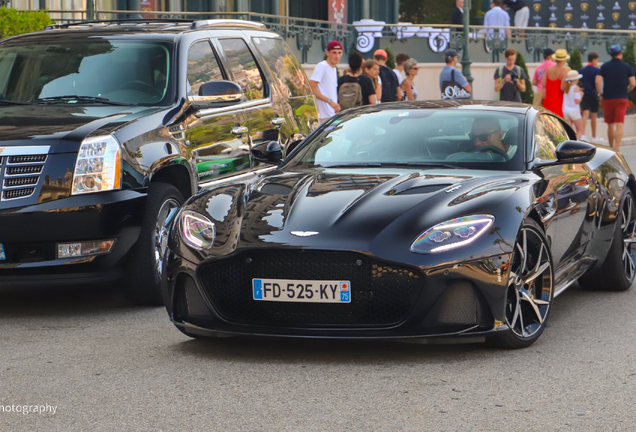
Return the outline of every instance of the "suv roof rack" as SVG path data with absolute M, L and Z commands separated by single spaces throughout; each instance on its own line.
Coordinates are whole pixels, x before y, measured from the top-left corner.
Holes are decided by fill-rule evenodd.
M 48 30 L 87 26 L 96 26 L 114 24 L 124 25 L 124 24 L 141 26 L 153 24 L 180 25 L 188 24 L 193 29 L 199 29 L 203 28 L 228 26 L 254 28 L 262 29 L 266 27 L 265 24 L 257 22 L 233 19 L 218 19 L 198 20 L 176 19 L 127 19 L 123 20 L 110 20 L 86 21 L 58 24 L 52 24 L 45 27 L 44 30 Z

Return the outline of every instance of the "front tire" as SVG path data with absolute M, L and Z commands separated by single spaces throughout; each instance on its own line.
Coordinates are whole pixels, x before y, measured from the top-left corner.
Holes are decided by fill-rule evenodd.
M 164 259 L 168 250 L 167 245 L 168 238 L 169 224 L 184 200 L 178 189 L 168 183 L 151 183 L 149 187 L 147 203 L 138 241 L 133 251 L 131 259 L 127 267 L 126 284 L 128 297 L 135 303 L 141 305 L 164 305 L 161 290 L 161 281 L 164 276 Z
M 636 240 L 634 231 L 636 230 L 636 207 L 632 193 L 628 190 L 624 196 L 619 214 L 617 218 L 611 247 L 601 267 L 593 273 L 582 276 L 578 281 L 582 288 L 592 290 L 617 291 L 625 291 L 629 289 L 634 281 L 636 274 L 636 245 Z
M 540 336 L 545 329 L 553 297 L 554 281 L 553 260 L 546 238 L 539 224 L 533 220 L 525 220 L 521 228 L 516 241 L 510 267 L 508 286 L 506 295 L 505 318 L 508 329 L 497 334 L 491 339 L 495 346 L 515 349 L 527 347 L 534 343 Z

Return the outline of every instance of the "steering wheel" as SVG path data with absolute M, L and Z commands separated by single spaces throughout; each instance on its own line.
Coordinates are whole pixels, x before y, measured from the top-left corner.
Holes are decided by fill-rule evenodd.
M 491 152 L 499 155 L 503 157 L 505 161 L 509 161 L 509 157 L 507 153 L 503 150 L 498 147 L 491 145 L 486 145 L 488 146 L 483 146 L 477 147 L 473 150 L 471 151 L 472 153 L 481 152 Z
M 161 92 L 153 86 L 145 82 L 138 80 L 132 80 L 124 83 L 118 87 L 118 90 L 123 90 L 128 89 L 141 91 L 155 97 L 161 97 Z

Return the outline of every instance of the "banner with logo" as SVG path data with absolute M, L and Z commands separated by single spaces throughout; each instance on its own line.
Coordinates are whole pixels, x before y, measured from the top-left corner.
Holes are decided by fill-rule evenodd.
M 636 30 L 636 0 L 525 0 L 530 10 L 529 26 L 538 27 L 579 28 Z
M 332 22 L 341 23 L 347 23 L 347 0 L 329 0 L 328 15 L 328 21 Z

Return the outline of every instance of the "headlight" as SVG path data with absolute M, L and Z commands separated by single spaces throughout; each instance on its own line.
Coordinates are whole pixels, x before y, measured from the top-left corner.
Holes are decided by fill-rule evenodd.
M 197 250 L 202 250 L 211 247 L 214 242 L 216 234 L 214 223 L 200 213 L 187 210 L 183 210 L 180 215 L 180 234 L 186 244 Z
M 87 138 L 83 141 L 78 154 L 74 172 L 72 194 L 74 195 L 119 189 L 121 181 L 121 152 L 119 144 L 112 135 Z
M 411 245 L 411 251 L 413 252 L 425 254 L 441 252 L 460 247 L 469 244 L 481 236 L 493 223 L 495 218 L 491 215 L 472 215 L 451 220 L 438 224 L 422 233 Z

